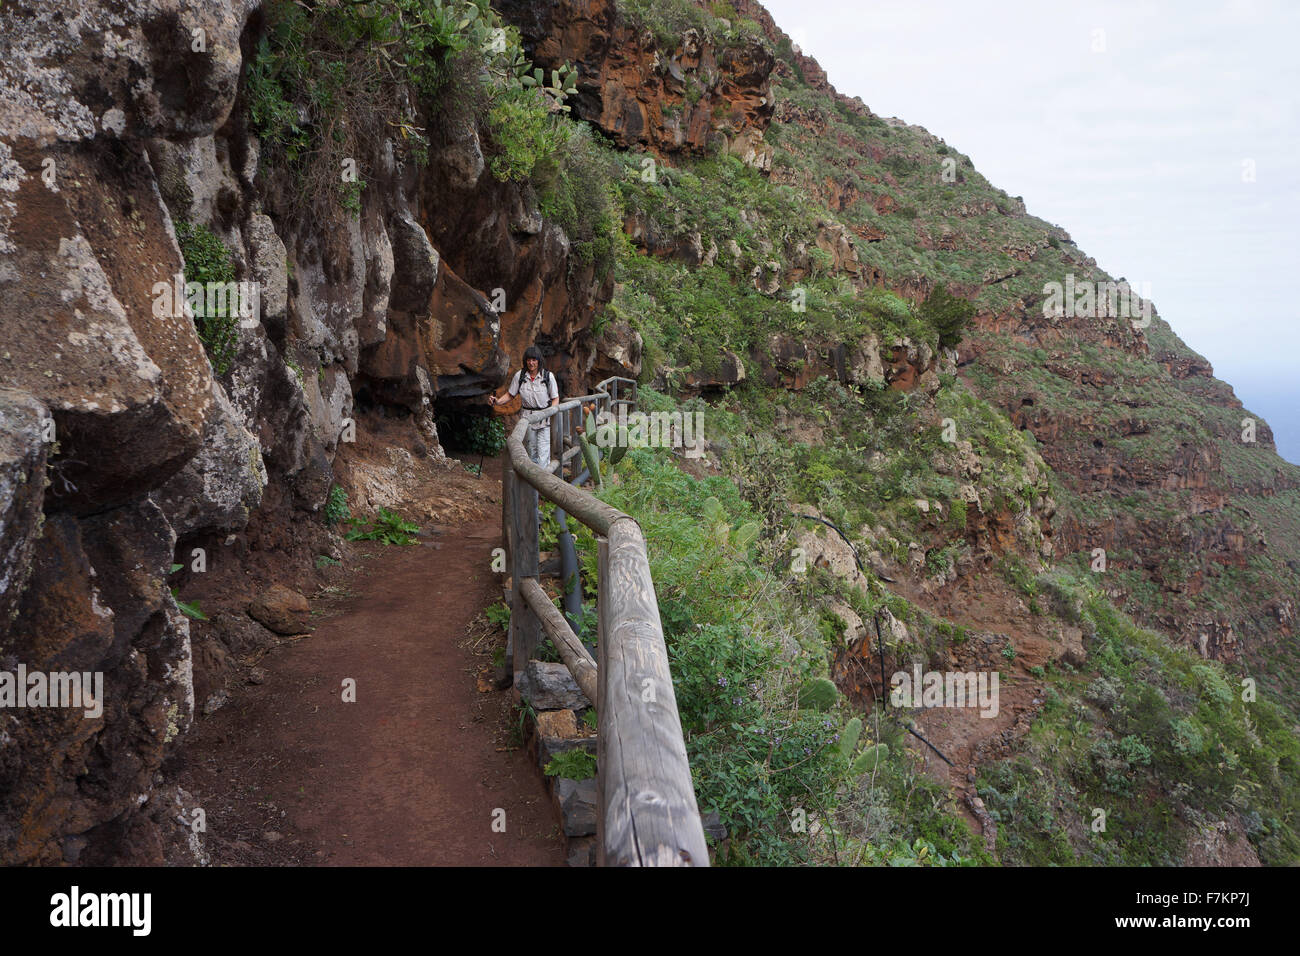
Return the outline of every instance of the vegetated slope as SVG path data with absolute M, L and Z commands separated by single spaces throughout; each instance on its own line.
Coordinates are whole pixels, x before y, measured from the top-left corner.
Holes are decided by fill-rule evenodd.
M 922 820 L 895 790 L 839 769 L 804 785 L 804 802 L 782 790 L 782 775 L 814 766 L 830 745 L 809 743 L 807 762 L 782 761 L 763 720 L 728 711 L 729 657 L 712 650 L 713 684 L 697 690 L 720 709 L 687 724 L 703 807 L 722 811 L 739 857 L 791 854 L 804 858 L 914 856 L 917 848 L 970 861 L 991 849 L 1003 862 L 1279 862 L 1296 860 L 1297 747 L 1288 706 L 1297 661 L 1291 643 L 1298 470 L 1277 458 L 1264 422 L 1242 442 L 1244 409 L 1157 315 L 1143 329 L 1125 316 L 1044 314 L 1045 283 L 1107 279 L 1059 227 L 1035 219 L 938 138 L 838 95 L 756 3 L 558 4 L 545 9 L 502 2 L 537 62 L 578 64 L 573 113 L 595 124 L 620 148 L 623 233 L 609 318 L 632 324 L 644 338 L 646 380 L 705 409 L 714 465 L 730 474 L 764 527 L 752 555 L 766 580 L 748 621 L 718 622 L 723 592 L 700 593 L 669 635 L 677 654 L 719 626 L 736 641 L 761 633 L 792 681 L 832 676 L 844 694 L 831 725 L 881 696 L 878 669 L 1001 670 L 1005 714 L 995 720 L 931 709 L 912 714 L 918 726 L 958 764 L 931 774 L 954 792 L 940 825 Z M 834 839 L 773 836 L 756 825 L 776 806 L 789 815 L 810 806 L 832 809 Z M 831 518 L 858 546 L 865 574 L 834 536 L 814 533 L 788 510 Z M 888 720 L 862 739 L 898 748 L 904 731 Z M 657 510 L 648 490 L 626 503 L 644 521 Z M 702 662 L 683 652 L 678 679 L 689 686 Z M 885 660 L 878 661 L 873 618 L 885 620 Z M 806 713 L 789 691 L 766 699 Z M 689 487 L 671 496 L 683 503 L 712 489 Z M 797 570 L 801 557 L 819 557 L 826 570 Z M 742 787 L 730 782 L 747 766 L 759 776 Z M 721 65 L 745 63 L 743 86 Z M 881 765 L 907 779 L 909 769 L 890 759 Z M 701 704 L 679 693 L 686 713 Z
M 1105 588 L 1142 621 L 1225 662 L 1237 662 L 1288 701 L 1294 701 L 1300 675 L 1292 641 L 1300 569 L 1300 469 L 1278 458 L 1268 426 L 1241 406 L 1229 386 L 1213 378 L 1209 363 L 1184 345 L 1157 313 L 1145 329 L 1128 316 L 1058 317 L 1045 315 L 1045 284 L 1115 281 L 1073 244 L 1065 230 L 1026 214 L 1022 202 L 989 184 L 962 155 L 923 129 L 874 116 L 824 87 L 814 66 L 789 53 L 777 85 L 778 108 L 767 137 L 777 145 L 773 179 L 798 185 L 819 198 L 856 234 L 883 238 L 858 245 L 860 260 L 894 288 L 926 290 L 940 280 L 972 297 L 979 310 L 976 327 L 957 358 L 964 379 L 1036 438 L 1057 479 L 1056 558 L 1082 570 L 1091 566 L 1093 548 L 1106 549 Z

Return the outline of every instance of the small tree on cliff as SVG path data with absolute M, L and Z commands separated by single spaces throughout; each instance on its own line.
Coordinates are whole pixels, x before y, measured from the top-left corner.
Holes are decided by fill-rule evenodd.
M 948 292 L 945 284 L 939 283 L 920 306 L 919 313 L 921 319 L 939 333 L 939 347 L 955 347 L 963 339 L 963 334 L 976 310 L 971 302 Z

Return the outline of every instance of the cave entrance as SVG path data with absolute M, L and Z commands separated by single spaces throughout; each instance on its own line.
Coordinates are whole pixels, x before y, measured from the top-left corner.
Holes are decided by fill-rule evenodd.
M 462 395 L 458 396 L 439 396 L 434 403 L 434 417 L 440 443 L 448 456 L 466 458 L 468 467 L 477 467 L 483 458 L 497 456 L 505 448 L 507 417 L 495 414 L 486 401 L 485 395 Z

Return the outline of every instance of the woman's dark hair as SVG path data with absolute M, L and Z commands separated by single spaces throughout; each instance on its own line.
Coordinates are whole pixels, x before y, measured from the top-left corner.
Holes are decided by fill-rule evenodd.
M 525 351 L 523 356 L 525 365 L 528 359 L 537 359 L 539 367 L 539 373 L 545 371 L 545 363 L 541 351 L 535 346 L 529 346 Z

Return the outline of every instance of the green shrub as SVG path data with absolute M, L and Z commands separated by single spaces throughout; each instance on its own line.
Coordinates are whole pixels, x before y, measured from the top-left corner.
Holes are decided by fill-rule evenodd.
M 533 89 L 508 89 L 499 95 L 490 108 L 488 115 L 488 126 L 492 155 L 489 165 L 495 177 L 501 181 L 528 182 L 539 163 L 551 163 L 558 136 L 555 125 L 548 112 L 545 98 L 540 91 Z
M 486 0 L 371 0 L 307 5 L 293 0 L 269 0 L 266 7 L 267 30 L 248 61 L 246 84 L 249 122 L 262 144 L 263 168 L 287 174 L 301 196 L 284 211 L 305 221 L 315 217 L 326 227 L 358 212 L 367 170 L 376 164 L 385 143 L 391 141 L 419 166 L 428 161 L 429 137 L 418 118 L 441 119 L 458 104 L 487 95 L 496 97 L 489 129 L 504 140 L 506 148 L 492 159 L 497 176 L 522 181 L 539 155 L 545 155 L 546 103 L 561 103 L 571 89 L 571 70 L 555 70 L 549 84 L 523 55 L 517 29 L 505 25 Z M 349 163 L 356 176 L 345 177 Z
M 474 416 L 469 429 L 469 450 L 485 455 L 492 456 L 497 454 L 506 446 L 507 436 L 504 422 L 500 417 Z
M 493 624 L 504 629 L 508 626 L 512 613 L 510 607 L 503 601 L 500 601 L 488 606 L 484 612 L 487 619 Z
M 442 0 L 435 0 L 417 14 L 417 0 L 377 0 L 371 3 L 322 4 L 311 7 L 288 0 L 271 0 L 266 7 L 267 30 L 248 62 L 246 80 L 249 120 L 262 145 L 262 166 L 289 173 L 302 196 L 288 208 L 304 220 L 314 215 L 329 224 L 360 202 L 359 182 L 383 141 L 399 128 L 399 144 L 428 145 L 412 116 L 405 113 L 400 89 L 407 84 L 429 91 L 452 49 Z M 358 175 L 351 181 L 341 174 L 350 160 Z M 377 47 L 385 49 L 386 56 L 375 56 Z
M 1119 742 L 1117 748 L 1118 753 L 1131 764 L 1139 766 L 1149 766 L 1152 761 L 1152 751 L 1136 735 L 1129 735 L 1122 738 Z
M 187 283 L 194 282 L 206 286 L 210 283 L 223 286 L 235 283 L 235 272 L 230 253 L 220 238 L 203 225 L 178 219 L 174 225 L 184 262 L 184 276 Z M 216 375 L 223 375 L 229 371 L 237 353 L 239 316 L 237 302 L 227 302 L 225 309 L 218 306 L 208 314 L 206 296 L 204 304 L 193 310 L 195 325 Z
M 375 520 L 368 529 L 355 528 L 346 535 L 346 539 L 352 541 L 377 541 L 390 545 L 410 546 L 416 544 L 417 540 L 414 536 L 419 529 L 418 525 L 403 518 L 396 513 L 384 507 L 379 507 Z
M 344 182 L 341 187 L 341 193 L 339 201 L 340 207 L 355 217 L 359 217 L 362 209 L 361 198 L 367 184 L 360 179 Z
M 587 124 L 566 121 L 557 127 L 558 133 L 554 142 L 554 163 L 543 167 L 544 175 L 534 175 L 542 213 L 561 227 L 571 242 L 576 261 L 596 267 L 598 277 L 602 277 L 612 264 L 618 239 L 622 234 L 622 217 L 621 204 L 615 184 L 619 174 L 619 164 L 611 148 L 597 140 Z
M 1171 725 L 1172 735 L 1172 747 L 1177 754 L 1184 757 L 1196 757 L 1201 755 L 1205 747 L 1205 740 L 1202 728 L 1194 718 L 1188 717 L 1181 717 L 1174 720 Z
M 331 485 L 324 510 L 324 516 L 327 526 L 334 526 L 351 518 L 351 514 L 348 504 L 348 496 L 346 490 L 337 485 Z
M 959 344 L 965 331 L 976 311 L 975 306 L 969 301 L 953 295 L 948 291 L 945 283 L 939 283 L 932 291 L 919 308 L 920 319 L 939 333 L 939 344 L 944 347 L 951 347 Z
M 545 776 L 561 777 L 579 781 L 596 777 L 597 762 L 595 757 L 580 746 L 558 753 L 544 767 Z
M 896 176 L 904 176 L 916 170 L 920 165 L 919 160 L 913 157 L 895 153 L 887 156 L 882 160 L 882 164 Z
M 1219 707 L 1227 707 L 1235 701 L 1233 692 L 1220 672 L 1211 666 L 1199 663 L 1192 668 L 1192 673 L 1196 679 L 1199 689 L 1206 699 Z
M 588 125 L 568 120 L 563 113 L 550 112 L 546 95 L 536 88 L 506 89 L 497 94 L 488 112 L 488 142 L 491 170 L 498 180 L 532 184 L 536 189 L 542 214 L 562 228 L 570 240 L 578 262 L 599 265 L 602 272 L 612 260 L 616 232 L 622 227 L 614 185 L 619 166 L 608 148 L 597 143 Z
M 712 18 L 709 13 L 687 0 L 621 0 L 617 5 L 618 17 L 624 22 L 636 28 L 650 32 L 661 50 L 668 51 L 674 50 L 680 43 L 682 35 L 689 29 L 695 29 L 706 37 L 711 35 Z

